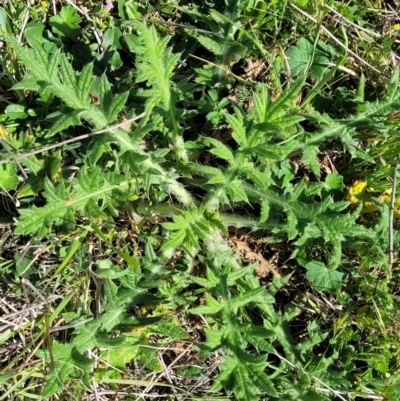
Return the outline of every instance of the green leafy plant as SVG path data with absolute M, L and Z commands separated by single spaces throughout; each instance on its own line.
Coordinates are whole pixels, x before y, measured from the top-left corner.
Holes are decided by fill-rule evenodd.
M 397 111 L 400 105 L 397 68 L 384 86 L 372 94 L 363 76 L 356 88 L 336 85 L 343 78 L 340 66 L 350 62 L 327 42 L 300 38 L 294 47 L 290 32 L 310 26 L 311 9 L 291 20 L 300 9 L 287 2 L 228 2 L 201 2 L 190 7 L 172 1 L 149 4 L 118 1 L 118 7 L 94 7 L 91 21 L 69 5 L 48 19 L 29 24 L 17 41 L 4 13 L 0 17 L 11 60 L 5 67 L 12 100 L 0 109 L 0 191 L 6 217 L 16 225 L 1 237 L 0 271 L 20 302 L 30 300 L 31 293 L 45 301 L 37 307 L 39 315 L 20 325 L 32 336 L 0 371 L 0 386 L 6 397 L 18 389 L 18 397 L 65 397 L 73 380 L 75 397 L 84 400 L 93 382 L 106 386 L 122 385 L 144 398 L 153 385 L 172 396 L 213 397 L 212 393 L 241 400 L 275 399 L 328 400 L 384 395 L 396 399 L 399 356 L 392 350 L 397 338 L 389 326 L 399 317 L 395 300 L 397 266 L 386 255 L 400 243 L 392 207 L 380 194 L 392 188 L 397 166 Z M 354 200 L 348 193 L 362 174 L 372 195 Z M 19 373 L 24 357 L 40 359 L 36 366 L 45 374 Z M 12 323 L 0 340 L 9 350 L 21 327 Z M 251 81 L 245 67 L 250 57 L 259 70 Z M 331 105 L 317 108 L 321 90 Z M 50 267 L 40 259 L 50 255 L 56 260 Z M 186 395 L 183 382 L 197 382 Z M 295 81 L 285 79 L 285 61 Z M 181 383 L 168 373 L 172 368 L 181 375 Z M 347 51 L 353 37 L 343 34 Z M 354 21 L 350 8 L 345 7 L 347 17 Z M 324 12 L 337 3 L 329 0 Z

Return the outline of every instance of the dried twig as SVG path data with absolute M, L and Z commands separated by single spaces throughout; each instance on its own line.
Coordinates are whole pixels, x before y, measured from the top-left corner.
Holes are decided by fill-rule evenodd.
M 141 114 L 130 119 L 122 122 L 113 126 L 97 131 L 87 134 L 86 134 L 66 140 L 52 145 L 47 146 L 37 150 L 20 155 L 13 156 L 15 160 L 20 160 L 30 156 L 42 153 L 46 151 L 60 147 L 67 144 L 71 143 L 97 135 L 108 132 L 113 131 L 114 129 L 122 127 L 145 116 L 145 113 L 141 113 Z M 8 159 L 0 161 L 0 165 L 8 163 L 14 160 L 12 159 Z

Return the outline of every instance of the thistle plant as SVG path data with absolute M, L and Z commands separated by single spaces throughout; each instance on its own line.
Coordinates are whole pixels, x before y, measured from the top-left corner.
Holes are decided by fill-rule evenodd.
M 289 330 L 290 324 L 302 308 L 298 304 L 279 311 L 274 304 L 277 294 L 291 277 L 275 277 L 270 284 L 262 283 L 253 264 L 243 262 L 227 243 L 231 228 L 244 228 L 271 243 L 284 244 L 290 251 L 289 259 L 305 275 L 316 294 L 339 294 L 350 275 L 344 266 L 344 253 L 366 247 L 376 248 L 376 261 L 387 268 L 389 206 L 374 199 L 379 216 L 368 225 L 361 220 L 362 203 L 355 207 L 345 200 L 345 181 L 339 172 L 321 172 L 320 153 L 334 146 L 367 163 L 374 163 L 374 157 L 360 147 L 360 132 L 367 129 L 385 135 L 390 127 L 390 117 L 400 107 L 399 73 L 396 69 L 382 99 L 369 102 L 364 94 L 366 85 L 362 78 L 353 100 L 357 107 L 353 114 L 341 119 L 317 111 L 310 105 L 301 108 L 298 100 L 306 85 L 305 76 L 287 83 L 280 96 L 272 98 L 265 83 L 253 84 L 247 107 L 221 96 L 230 68 L 244 56 L 249 35 L 241 35 L 240 5 L 228 0 L 224 13 L 212 12 L 212 25 L 220 24 L 221 42 L 204 34 L 187 34 L 213 54 L 220 71 L 213 67 L 195 68 L 195 78 L 174 82 L 181 55 L 170 44 L 170 36 L 161 37 L 153 26 L 137 21 L 122 42 L 135 62 L 128 74 L 133 87 L 121 92 L 118 79 L 110 73 L 96 74 L 94 60 L 76 72 L 71 55 L 61 49 L 46 51 L 39 40 L 23 47 L 10 33 L 5 36 L 27 71 L 25 78 L 13 86 L 14 91 L 32 91 L 57 106 L 44 122 L 51 125 L 29 138 L 6 131 L 0 131 L 0 137 L 12 151 L 13 158 L 1 161 L 0 180 L 3 190 L 15 192 L 17 198 L 26 200 L 20 208 L 14 233 L 18 236 L 33 236 L 39 241 L 56 233 L 70 233 L 83 228 L 99 238 L 122 259 L 123 267 L 100 261 L 98 275 L 103 281 L 104 312 L 85 325 L 77 325 L 69 342 L 53 341 L 52 346 L 37 351 L 35 355 L 53 366 L 41 396 L 54 396 L 71 377 L 90 387 L 95 352 L 116 365 L 112 379 L 95 376 L 96 381 L 120 380 L 132 359 L 142 362 L 150 355 L 154 367 L 158 368 L 156 352 L 142 351 L 150 335 L 159 334 L 175 341 L 188 338 L 180 327 L 175 309 L 186 316 L 201 315 L 207 324 L 204 342 L 195 346 L 201 360 L 223 349 L 222 368 L 213 379 L 210 391 L 221 392 L 240 400 L 277 399 L 329 400 L 352 388 L 352 375 L 343 366 L 338 352 L 317 355 L 315 349 L 332 344 L 316 322 L 309 322 L 305 339 L 294 341 Z M 130 246 L 122 252 L 112 245 L 109 225 L 121 213 L 127 214 L 140 242 L 145 243 L 143 254 Z M 76 130 L 92 131 L 80 149 L 72 146 L 35 157 L 37 144 L 70 135 Z M 212 129 L 197 134 L 193 121 L 197 118 L 207 119 Z M 143 113 L 143 119 L 127 128 L 121 125 L 125 116 Z M 91 314 L 87 312 L 70 319 L 77 323 Z M 182 96 L 189 87 L 199 98 Z M 132 316 L 132 310 L 145 310 L 145 316 Z M 208 90 L 204 88 L 217 80 L 219 84 Z M 162 304 L 165 314 L 153 312 Z M 74 143 L 69 137 L 63 144 Z M 147 223 L 151 229 L 141 231 Z

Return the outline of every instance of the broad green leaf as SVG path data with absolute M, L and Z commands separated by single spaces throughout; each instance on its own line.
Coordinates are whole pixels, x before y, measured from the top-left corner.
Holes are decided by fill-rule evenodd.
M 307 38 L 303 37 L 299 39 L 296 45 L 289 48 L 286 53 L 289 61 L 291 72 L 296 77 L 305 74 L 311 58 L 314 54 L 314 58 L 310 67 L 310 73 L 313 80 L 316 81 L 322 77 L 327 68 L 333 68 L 329 66 L 333 59 L 335 52 L 333 48 L 320 41 L 318 43 L 314 52 L 314 44 Z
M 6 163 L 1 165 L 0 166 L 0 192 L 6 190 L 8 191 L 16 189 L 17 186 L 19 182 L 16 168 L 14 164 L 12 163 Z
M 344 274 L 335 270 L 327 269 L 325 265 L 321 262 L 317 261 L 312 261 L 305 266 L 307 270 L 306 277 L 317 291 L 335 291 L 339 289 L 342 283 Z
M 31 77 L 28 76 L 28 77 L 19 82 L 18 82 L 12 86 L 12 89 L 15 90 L 24 90 L 39 91 L 40 87 L 40 86 L 35 78 Z
M 110 26 L 104 33 L 102 43 L 102 47 L 106 49 L 107 48 L 112 51 L 117 50 L 121 48 L 120 39 L 122 36 L 122 34 L 119 28 L 115 26 Z
M 4 112 L 9 118 L 13 120 L 16 119 L 23 119 L 27 117 L 28 115 L 25 111 L 25 107 L 21 105 L 14 104 L 10 104 L 5 108 Z
M 7 14 L 3 7 L 0 7 L 0 26 L 4 32 L 9 33 L 7 34 L 12 34 L 12 28 Z
M 330 174 L 328 174 L 325 179 L 325 182 L 329 188 L 334 189 L 340 190 L 344 188 L 343 177 L 336 172 Z
M 24 32 L 27 43 L 33 48 L 36 45 L 44 45 L 42 44 L 46 42 L 46 40 L 43 36 L 43 31 L 45 27 L 46 26 L 42 23 L 35 22 L 34 24 L 28 24 Z
M 80 30 L 80 26 L 81 18 L 79 15 L 77 10 L 72 6 L 68 5 L 63 7 L 58 15 L 50 16 L 49 22 L 52 27 L 53 32 L 63 37 L 68 37 L 73 38 L 79 34 Z

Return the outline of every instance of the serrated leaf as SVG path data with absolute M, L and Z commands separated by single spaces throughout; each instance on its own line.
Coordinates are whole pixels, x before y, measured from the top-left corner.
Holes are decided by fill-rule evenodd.
M 297 227 L 297 222 L 298 224 L 297 218 L 293 210 L 289 209 L 287 212 L 287 223 L 288 221 L 287 227 L 287 231 L 288 239 L 291 240 L 295 238 L 297 236 L 298 232 Z
M 191 277 L 191 281 L 207 289 L 209 289 L 215 287 L 216 283 L 210 281 L 210 280 L 200 277 Z
M 261 295 L 265 292 L 265 289 L 261 287 L 254 289 L 243 293 L 231 299 L 230 303 L 233 308 L 236 308 L 247 305 L 249 303 L 254 301 Z
M 77 89 L 75 72 L 74 71 L 66 56 L 63 53 L 60 59 L 60 72 L 63 83 L 69 90 L 75 90 Z
M 214 350 L 218 348 L 222 345 L 223 341 L 223 332 L 219 330 L 213 330 L 209 328 L 206 327 L 204 330 L 206 335 L 206 340 L 204 344 L 207 347 L 212 350 Z
M 209 152 L 227 161 L 231 164 L 235 163 L 234 162 L 234 156 L 232 151 L 225 145 L 221 142 L 213 138 L 207 138 L 207 141 L 211 143 L 214 147 Z
M 275 349 L 268 342 L 261 338 L 252 335 L 248 335 L 245 333 L 243 333 L 243 336 L 248 343 L 255 347 L 260 351 L 262 351 L 270 353 L 275 353 Z M 269 330 L 264 329 L 267 331 Z
M 302 159 L 311 169 L 314 174 L 319 178 L 320 176 L 320 169 L 317 155 L 318 155 L 319 150 L 317 146 L 308 146 L 304 148 L 303 152 Z
M 118 95 L 114 98 L 110 107 L 106 112 L 107 119 L 109 123 L 110 124 L 114 123 L 119 114 L 122 110 L 124 107 L 129 95 L 129 90 Z
M 247 147 L 247 140 L 246 129 L 244 123 L 244 116 L 239 108 L 235 107 L 235 115 L 231 115 L 225 112 L 225 117 L 228 123 L 233 131 L 232 136 L 237 143 L 242 147 Z
M 267 87 L 265 84 L 258 84 L 255 92 L 253 96 L 254 107 L 254 111 L 256 115 L 257 122 L 260 124 L 266 122 L 267 111 L 269 100 L 268 96 Z
M 204 36 L 200 35 L 196 38 L 204 47 L 215 55 L 222 55 L 224 51 L 223 50 L 223 44 L 215 40 L 210 38 L 209 36 Z
M 236 179 L 232 181 L 231 181 L 227 188 L 226 189 L 229 196 L 232 201 L 239 202 L 248 202 L 248 198 L 246 192 L 243 187 L 242 182 L 241 180 Z
M 239 362 L 236 367 L 234 372 L 234 376 L 236 380 L 235 391 L 237 398 L 242 401 L 259 401 L 259 397 L 255 393 L 255 389 L 251 379 L 246 365 Z
M 302 88 L 304 83 L 304 78 L 300 78 L 293 83 L 290 87 L 286 89 L 282 95 L 276 100 L 274 102 L 270 103 L 269 108 L 267 112 L 267 121 L 274 122 L 275 119 L 280 118 L 287 113 L 287 108 L 292 105 L 296 99 Z
M 52 54 L 51 54 L 49 58 L 48 69 L 49 78 L 50 82 L 51 82 L 57 79 L 58 80 L 57 74 L 58 72 L 58 67 L 60 63 L 61 57 L 61 49 L 57 50 Z
M 89 93 L 90 95 L 90 89 L 92 85 L 93 75 L 93 63 L 90 63 L 85 65 L 80 74 L 77 80 L 77 90 L 79 98 L 82 104 L 86 104 L 88 106 L 90 102 Z
M 41 394 L 42 397 L 50 397 L 59 391 L 65 384 L 69 380 L 73 377 L 86 378 L 87 379 L 90 370 L 95 360 L 90 360 L 82 355 L 81 355 L 74 350 L 75 346 L 73 343 L 67 344 L 63 344 L 53 339 L 52 346 L 52 350 L 55 367 L 46 376 L 47 380 Z M 38 355 L 45 359 L 48 363 L 52 362 L 48 353 L 47 350 L 45 354 L 39 352 Z
M 134 179 L 123 181 L 116 184 L 111 184 L 105 181 L 103 176 L 101 176 L 94 170 L 82 169 L 79 176 L 79 180 L 74 180 L 72 190 L 64 185 L 66 184 L 62 181 L 56 186 L 47 178 L 44 180 L 45 190 L 43 194 L 47 201 L 46 205 L 42 207 L 33 206 L 32 208 L 20 210 L 20 218 L 15 230 L 15 234 L 22 235 L 37 233 L 38 239 L 47 233 L 53 223 L 58 225 L 63 224 L 67 221 L 70 225 L 74 221 L 73 216 L 78 211 L 84 211 L 85 207 L 90 200 L 103 200 L 103 207 L 112 200 L 112 192 L 118 190 L 123 193 L 134 184 Z M 82 187 L 86 182 L 88 186 L 86 190 Z M 87 216 L 95 218 L 97 216 Z M 130 195 L 126 194 L 127 198 Z
M 343 177 L 336 172 L 330 174 L 328 174 L 325 179 L 325 182 L 329 188 L 334 189 L 340 190 L 344 188 Z
M 265 393 L 269 396 L 278 398 L 279 395 L 273 383 L 267 376 L 262 369 L 263 368 L 257 365 L 247 364 L 246 365 L 249 372 L 249 375 L 252 381 L 261 391 Z
M 263 200 L 261 204 L 261 210 L 260 219 L 260 223 L 264 223 L 268 220 L 270 209 L 270 204 L 268 200 Z
M 162 250 L 166 250 L 171 248 L 175 248 L 182 244 L 186 238 L 186 234 L 185 230 L 182 230 L 182 229 L 177 231 L 172 234 L 170 239 L 163 244 L 162 249 Z
M 60 115 L 46 134 L 46 137 L 50 137 L 72 126 L 80 125 L 81 122 L 79 118 L 79 113 L 78 113 L 67 108 L 63 108 L 60 112 L 53 113 L 53 115 L 46 116 L 48 120 L 58 115 Z

